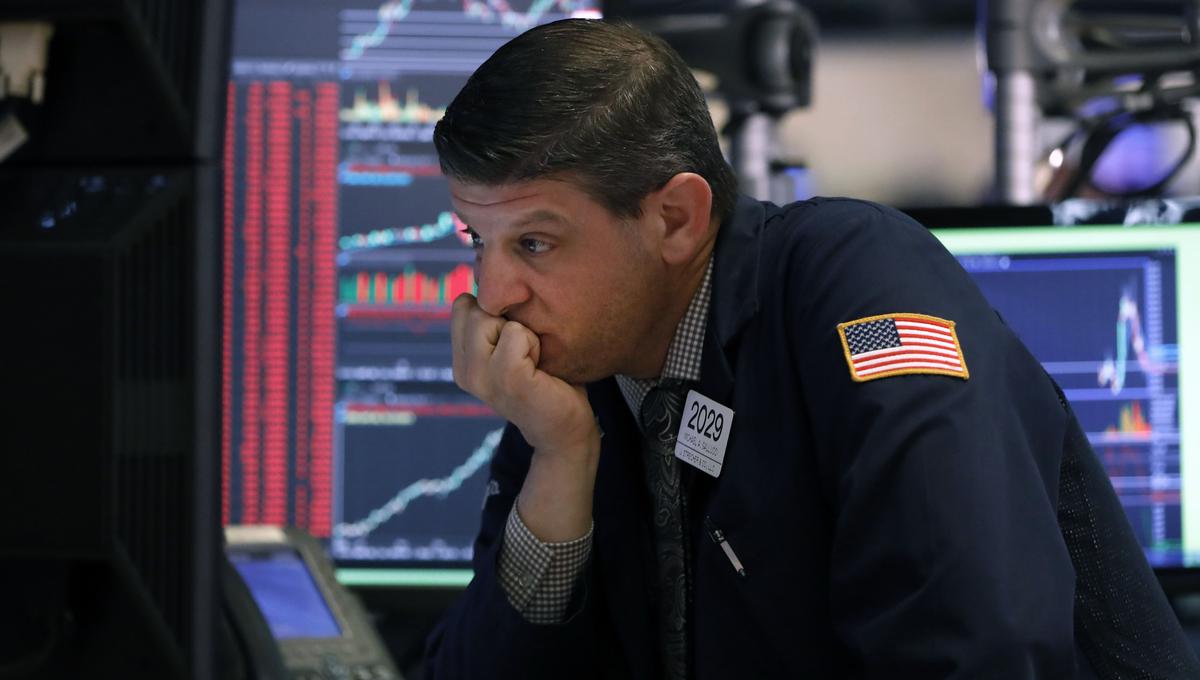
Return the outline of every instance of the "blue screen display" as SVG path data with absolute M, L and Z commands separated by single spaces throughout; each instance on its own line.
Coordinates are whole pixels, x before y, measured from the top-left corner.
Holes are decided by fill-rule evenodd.
M 1159 568 L 1195 567 L 1200 564 L 1200 442 L 1195 395 L 1200 394 L 1200 372 L 1186 368 L 1187 345 L 1200 335 L 1200 307 L 1188 296 L 1200 291 L 1200 230 L 1193 224 L 1166 225 L 951 229 L 934 231 L 974 280 L 985 297 L 1060 386 L 1107 473 L 1150 564 Z
M 280 550 L 272 552 L 232 553 L 230 559 L 246 583 L 264 616 L 273 634 L 277 639 L 338 637 L 342 633 L 339 626 L 300 555 L 293 550 Z

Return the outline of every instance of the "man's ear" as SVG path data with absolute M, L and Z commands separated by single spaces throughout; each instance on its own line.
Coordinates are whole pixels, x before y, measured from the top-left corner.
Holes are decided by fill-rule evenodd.
M 679 264 L 688 262 L 701 250 L 711 236 L 710 227 L 712 212 L 712 191 L 707 181 L 697 173 L 686 172 L 675 175 L 662 187 L 650 195 L 644 206 L 653 210 L 662 230 L 661 250 L 663 259 L 667 264 Z

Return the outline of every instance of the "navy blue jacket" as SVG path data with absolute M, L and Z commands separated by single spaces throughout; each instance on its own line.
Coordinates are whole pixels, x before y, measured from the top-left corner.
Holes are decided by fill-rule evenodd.
M 816 199 L 781 208 L 743 199 L 718 236 L 699 391 L 735 410 L 723 472 L 716 479 L 683 464 L 690 514 L 692 593 L 691 632 L 693 676 L 702 679 L 766 677 L 1063 678 L 1092 677 L 1076 643 L 1075 572 L 1057 517 L 1063 453 L 1074 420 L 1044 370 L 994 312 L 955 260 L 925 229 L 894 210 L 854 200 Z M 487 500 L 474 558 L 475 579 L 429 639 L 430 678 L 653 678 L 657 675 L 652 540 L 637 428 L 612 378 L 588 386 L 604 435 L 595 492 L 593 555 L 567 621 L 559 625 L 530 625 L 508 603 L 495 573 L 505 521 L 528 468 L 531 450 L 511 425 L 497 451 L 491 472 L 500 492 Z M 836 327 L 839 323 L 887 313 L 920 313 L 955 321 L 970 378 L 906 375 L 853 383 Z M 742 578 L 705 530 L 705 518 L 722 530 L 746 570 Z

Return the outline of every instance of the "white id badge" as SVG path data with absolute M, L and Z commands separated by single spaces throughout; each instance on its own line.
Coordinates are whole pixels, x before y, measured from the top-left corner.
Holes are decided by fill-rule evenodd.
M 690 390 L 685 403 L 674 456 L 714 477 L 718 477 L 721 472 L 734 413 L 731 409 L 708 398 L 694 390 Z

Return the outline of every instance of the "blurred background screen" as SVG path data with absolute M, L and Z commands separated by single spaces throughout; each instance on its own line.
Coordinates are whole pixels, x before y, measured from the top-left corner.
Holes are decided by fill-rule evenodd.
M 228 89 L 225 147 L 223 317 L 223 521 L 298 526 L 325 540 L 345 579 L 357 582 L 448 585 L 465 584 L 491 457 L 503 423 L 486 407 L 453 385 L 448 337 L 450 304 L 459 293 L 473 291 L 472 254 L 452 212 L 431 139 L 434 125 L 469 74 L 501 44 L 534 25 L 570 16 L 598 17 L 597 3 L 573 0 L 524 2 L 407 0 L 381 3 L 242 0 L 235 11 L 232 74 Z
M 956 256 L 992 305 L 1062 388 L 1109 476 L 1151 564 L 1160 569 L 1200 566 L 1200 432 L 1194 416 L 1200 393 L 1200 375 L 1186 360 L 1200 350 L 1188 346 L 1200 341 L 1200 305 L 1194 297 L 1200 292 L 1200 224 L 1036 226 L 963 227 L 971 211 L 958 211 L 944 220 L 925 211 L 926 221 L 945 224 L 933 231 Z

